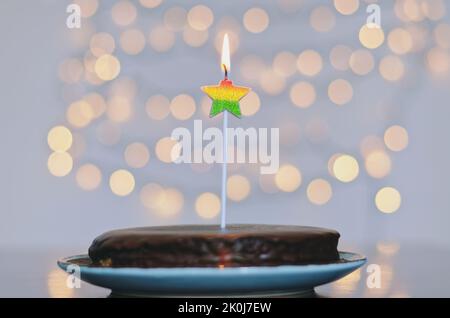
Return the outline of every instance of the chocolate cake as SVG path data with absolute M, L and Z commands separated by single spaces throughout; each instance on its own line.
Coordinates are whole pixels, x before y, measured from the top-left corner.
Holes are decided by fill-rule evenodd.
M 113 267 L 213 267 L 262 266 L 269 266 L 303 264 L 315 264 L 331 262 L 339 259 L 337 247 L 340 234 L 333 230 L 312 227 L 296 226 L 264 225 L 249 225 L 228 225 L 225 230 L 221 230 L 219 226 L 201 225 L 191 225 L 135 228 L 115 230 L 104 233 L 95 239 L 89 249 L 89 254 L 94 266 Z
M 89 255 L 94 266 L 111 267 L 228 267 L 247 266 L 269 266 L 303 264 L 318 264 L 336 261 L 340 258 L 337 249 L 339 233 L 335 231 L 321 228 L 298 226 L 270 225 L 260 225 L 249 224 L 245 225 L 228 225 L 225 231 L 214 225 L 187 225 L 133 228 L 109 231 L 96 238 L 89 249 Z

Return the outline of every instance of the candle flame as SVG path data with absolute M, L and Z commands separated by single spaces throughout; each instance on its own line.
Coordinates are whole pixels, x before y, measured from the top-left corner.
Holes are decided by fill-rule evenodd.
M 227 32 L 224 36 L 222 48 L 222 52 L 221 61 L 222 70 L 226 73 L 228 73 L 230 70 L 230 51 L 229 38 Z

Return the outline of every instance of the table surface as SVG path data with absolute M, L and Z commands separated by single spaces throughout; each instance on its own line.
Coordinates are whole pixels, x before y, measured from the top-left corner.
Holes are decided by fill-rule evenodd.
M 367 264 L 359 270 L 336 282 L 316 288 L 316 292 L 319 297 L 450 297 L 450 249 L 429 246 L 401 245 L 394 243 L 380 243 L 364 248 L 352 248 L 351 250 L 365 255 L 369 258 Z M 82 283 L 81 288 L 71 289 L 66 286 L 66 273 L 56 267 L 56 261 L 59 257 L 83 253 L 81 249 L 55 249 L 51 250 L 29 249 L 4 250 L 0 250 L 0 279 L 2 283 L 0 287 L 0 297 L 107 297 L 111 294 L 109 290 Z M 369 264 L 377 264 L 381 270 L 381 288 L 369 288 L 367 282 L 371 277 L 367 270 Z

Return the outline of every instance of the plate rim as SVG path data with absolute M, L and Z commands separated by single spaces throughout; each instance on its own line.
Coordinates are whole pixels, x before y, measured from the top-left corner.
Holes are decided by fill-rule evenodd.
M 238 272 L 244 272 L 250 274 L 253 272 L 272 271 L 276 269 L 285 271 L 302 269 L 303 270 L 313 270 L 317 269 L 338 266 L 348 266 L 352 267 L 356 265 L 359 267 L 363 265 L 367 262 L 367 256 L 358 253 L 345 251 L 338 251 L 340 258 L 345 260 L 345 262 L 335 262 L 323 264 L 284 265 L 272 266 L 248 266 L 223 268 L 211 267 L 158 267 L 150 268 L 128 267 L 92 267 L 85 265 L 78 265 L 82 270 L 92 272 L 125 272 L 129 274 L 132 272 L 138 274 L 146 273 L 150 272 L 155 273 L 163 273 L 168 274 L 175 273 L 179 275 L 180 271 L 188 273 L 197 273 L 201 271 L 203 275 L 208 273 L 215 274 L 219 273 L 228 274 L 234 274 Z M 88 253 L 75 255 L 59 258 L 57 264 L 59 268 L 65 271 L 69 265 L 74 265 L 71 260 L 89 257 Z

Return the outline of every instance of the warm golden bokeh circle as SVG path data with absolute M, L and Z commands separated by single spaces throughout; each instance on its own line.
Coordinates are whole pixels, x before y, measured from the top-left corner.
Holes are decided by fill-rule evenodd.
M 286 192 L 292 192 L 298 189 L 302 182 L 302 177 L 301 173 L 299 169 L 293 165 L 289 164 L 286 164 L 281 166 L 275 175 L 275 184 L 281 191 Z
M 361 28 L 359 32 L 359 39 L 362 45 L 367 48 L 370 49 L 375 49 L 382 45 L 384 41 L 384 33 L 381 27 L 375 24 L 371 23 L 367 24 L 364 24 Z
M 384 141 L 386 145 L 386 147 L 390 149 L 392 151 L 402 151 L 408 146 L 409 138 L 407 130 L 403 127 L 398 125 L 394 125 L 386 129 L 386 130 L 384 134 Z
M 220 198 L 215 194 L 210 192 L 201 193 L 197 198 L 195 202 L 195 209 L 198 215 L 202 218 L 207 219 L 211 219 L 216 217 L 220 213 L 221 205 Z
M 347 183 L 352 181 L 356 179 L 359 173 L 359 166 L 358 162 L 354 157 L 350 155 L 345 154 L 343 155 L 339 155 L 334 161 L 332 169 L 334 177 L 342 182 Z
M 314 102 L 316 98 L 316 93 L 315 89 L 313 85 L 305 81 L 301 81 L 296 83 L 291 87 L 290 92 L 290 99 L 294 105 L 300 108 L 306 108 L 311 106 Z
M 228 177 L 227 184 L 227 196 L 230 200 L 238 202 L 243 200 L 249 196 L 251 190 L 251 186 L 249 180 L 245 177 L 241 175 L 233 175 Z
M 90 191 L 94 190 L 100 186 L 102 178 L 102 174 L 100 170 L 96 165 L 88 163 L 83 165 L 79 167 L 76 173 L 76 181 L 78 186 L 82 189 L 86 191 Z
M 317 205 L 323 205 L 325 204 L 331 199 L 332 195 L 332 189 L 330 184 L 328 181 L 318 178 L 320 179 L 315 179 L 311 181 L 308 185 L 307 190 L 307 196 L 310 202 Z
M 190 9 L 187 16 L 187 20 L 190 26 L 194 29 L 198 31 L 204 31 L 208 29 L 212 24 L 214 20 L 214 15 L 211 9 L 208 7 L 204 5 L 196 5 Z
M 254 33 L 260 33 L 262 32 L 268 27 L 269 23 L 269 17 L 267 13 L 264 9 L 260 8 L 252 8 L 245 12 L 243 19 L 243 22 L 244 26 L 249 32 Z
M 53 175 L 57 177 L 62 177 L 68 175 L 71 171 L 73 167 L 73 160 L 70 154 L 66 152 L 53 152 L 48 158 L 47 165 L 49 172 Z
M 64 126 L 54 126 L 49 132 L 47 137 L 47 141 L 50 148 L 54 151 L 58 151 L 62 152 L 66 151 L 72 146 L 73 138 L 71 131 L 66 127 Z
M 118 196 L 126 196 L 130 194 L 134 190 L 135 184 L 135 180 L 133 175 L 128 171 L 124 169 L 120 169 L 115 171 L 110 175 L 109 182 L 110 188 L 113 193 Z
M 162 95 L 154 95 L 149 98 L 146 103 L 146 110 L 147 114 L 151 119 L 158 120 L 162 120 L 168 116 L 170 112 L 170 102 L 168 98 L 166 96 Z
M 124 154 L 125 160 L 128 165 L 133 168 L 142 168 L 146 166 L 149 160 L 150 156 L 149 150 L 145 144 L 139 142 L 135 142 L 130 144 L 126 147 Z
M 402 201 L 400 192 L 396 189 L 392 187 L 383 187 L 376 193 L 375 200 L 376 207 L 383 213 L 393 213 L 397 211 L 400 207 Z
M 346 104 L 350 102 L 353 96 L 353 89 L 351 84 L 347 81 L 343 79 L 338 79 L 331 82 L 328 87 L 328 95 L 331 101 L 337 105 L 342 105 Z
M 390 173 L 392 164 L 389 155 L 383 151 L 378 150 L 370 153 L 366 156 L 365 161 L 365 167 L 367 172 L 371 177 L 376 178 L 384 178 Z
M 359 0 L 333 0 L 334 6 L 336 10 L 340 13 L 344 15 L 350 15 L 354 13 L 358 10 L 360 3 L 359 5 Z
M 180 94 L 173 98 L 170 104 L 170 111 L 171 113 L 176 119 L 181 120 L 186 120 L 192 117 L 196 110 L 196 105 L 195 101 L 190 95 L 184 94 Z
M 155 150 L 156 155 L 159 160 L 165 163 L 171 163 L 173 162 L 179 157 L 181 150 L 180 144 L 175 140 L 174 140 L 170 137 L 163 137 L 156 143 Z
M 318 74 L 322 69 L 323 65 L 322 59 L 319 53 L 313 50 L 305 50 L 298 56 L 297 61 L 297 67 L 300 73 L 307 76 L 314 76 Z
M 121 67 L 120 62 L 115 56 L 109 54 L 105 54 L 101 56 L 100 56 L 95 63 L 95 72 L 97 76 L 101 79 L 105 81 L 109 81 L 114 79 L 119 75 Z

